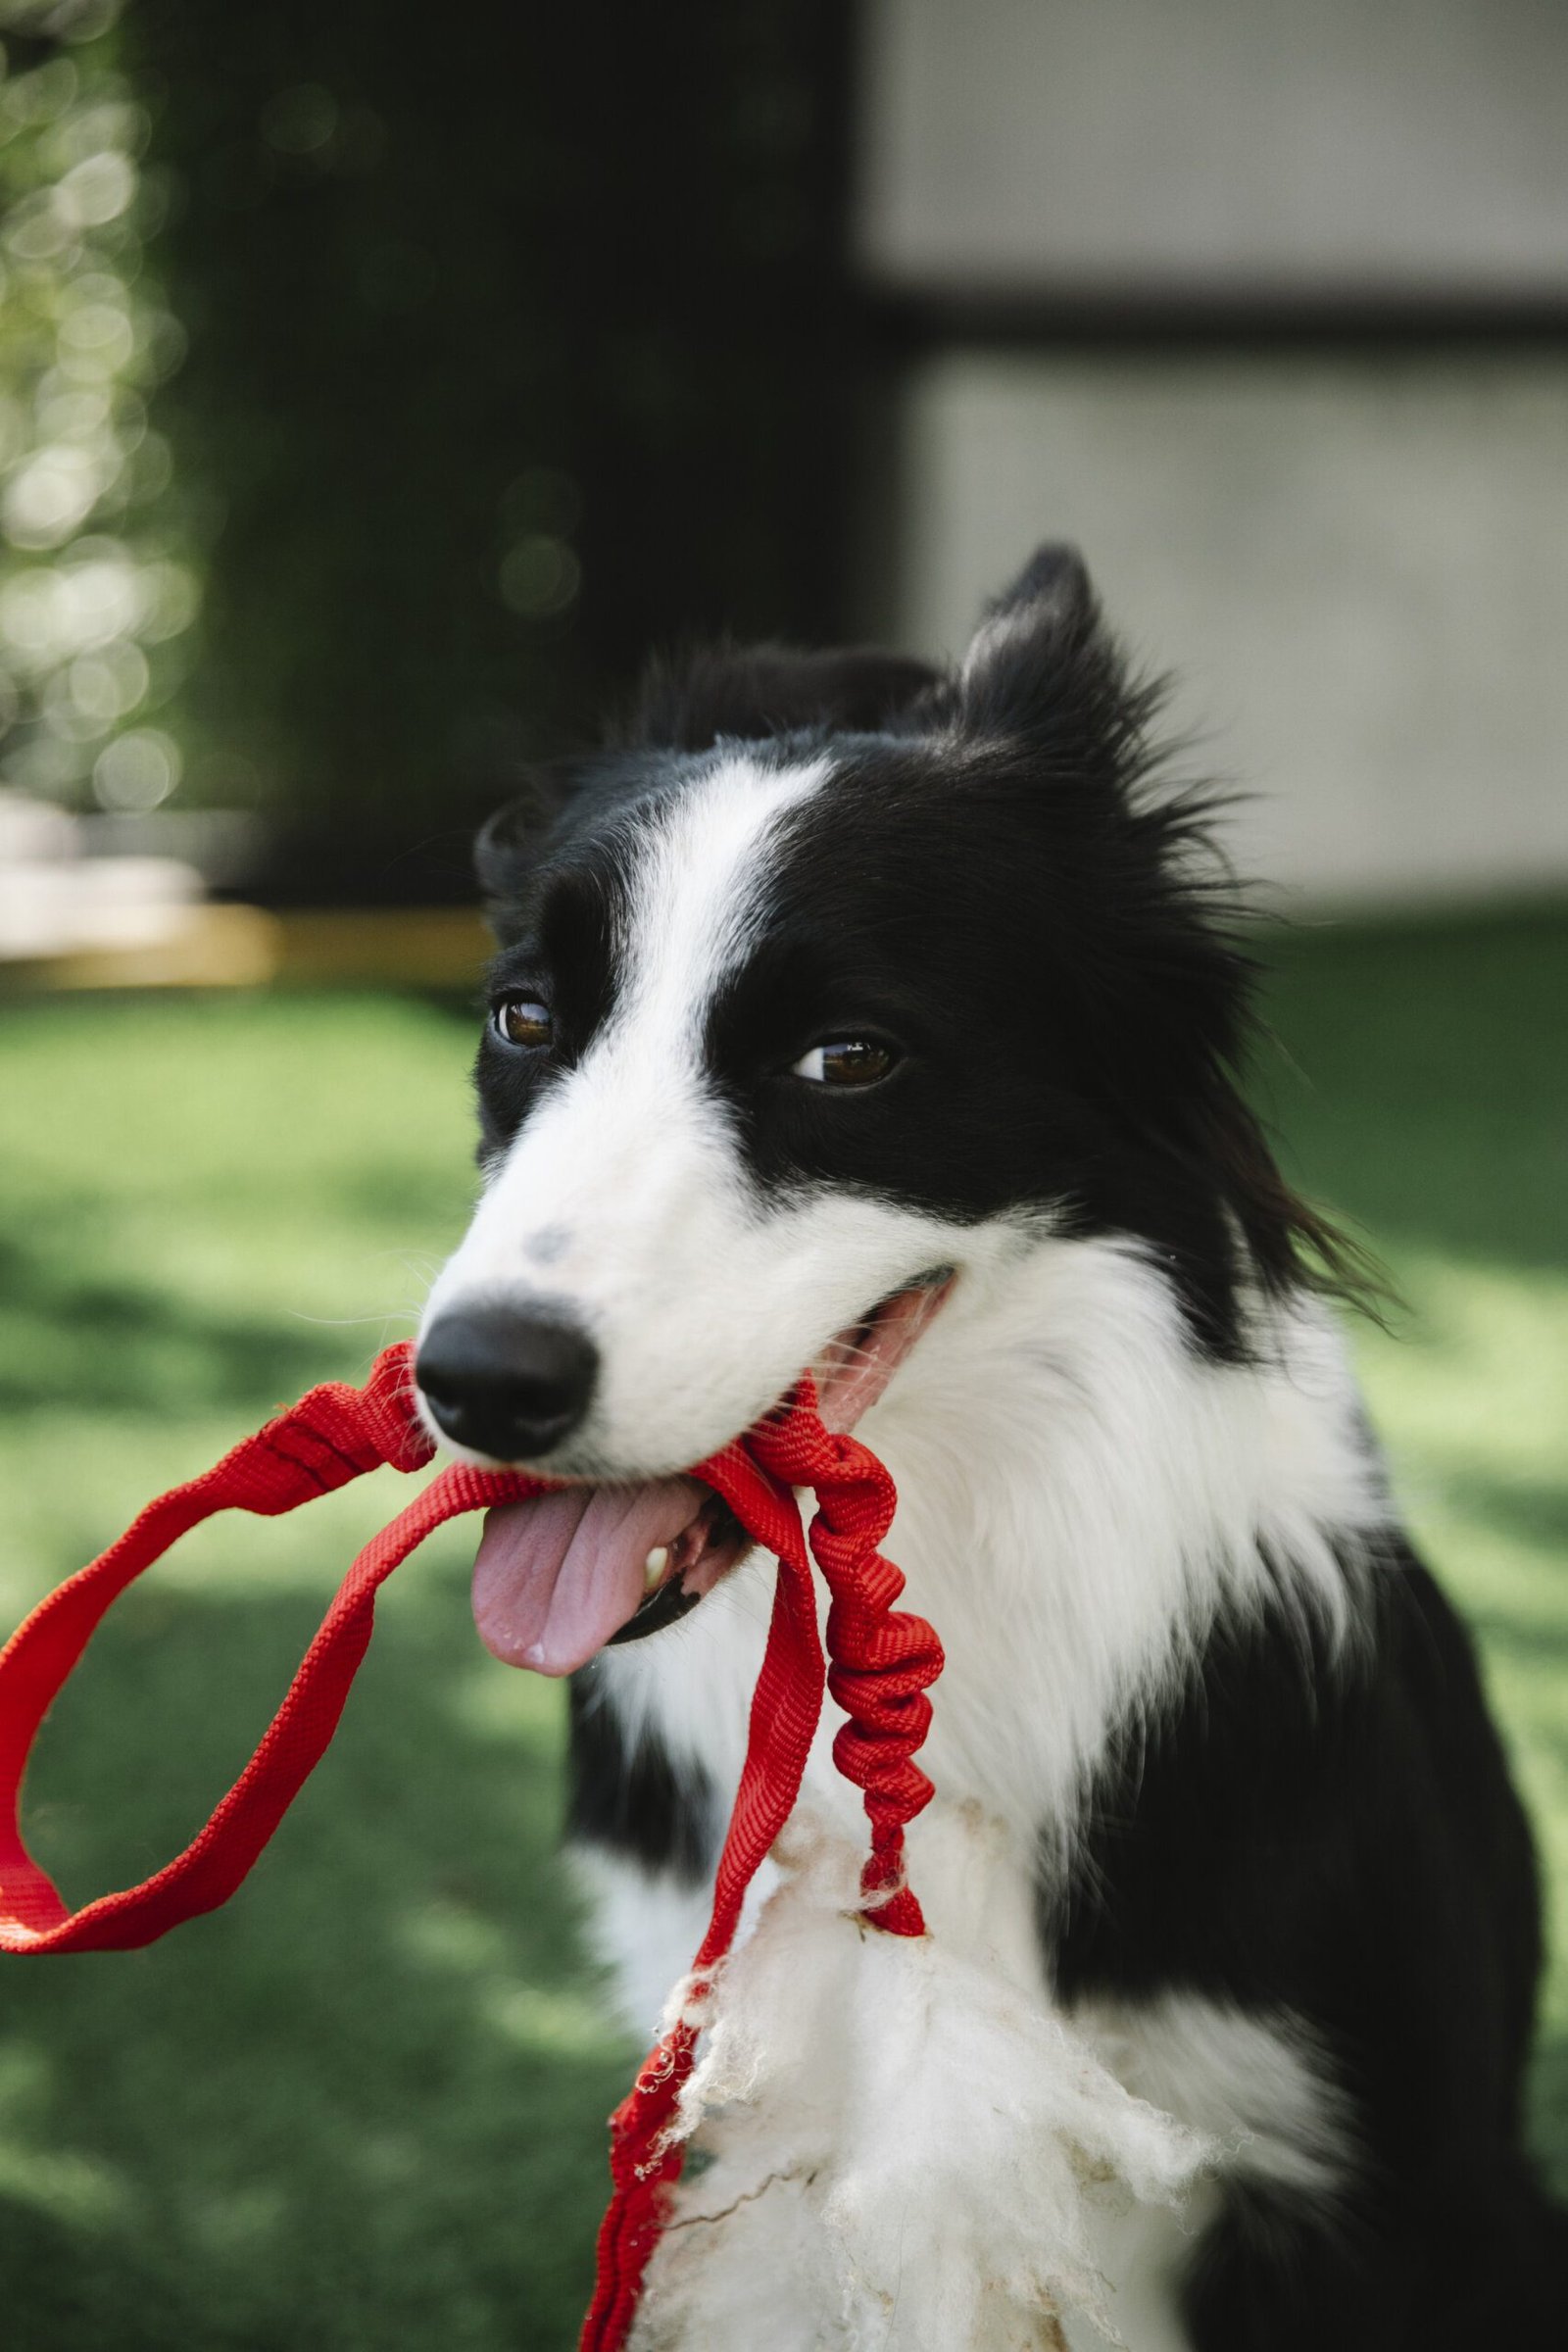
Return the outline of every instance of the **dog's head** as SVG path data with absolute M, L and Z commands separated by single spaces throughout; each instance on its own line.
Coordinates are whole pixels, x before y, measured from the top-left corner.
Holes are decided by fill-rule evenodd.
M 634 1493 L 727 1443 L 814 1364 L 830 1417 L 847 1423 L 874 1401 L 954 1286 L 996 1281 L 1031 1235 L 1128 1234 L 1169 1274 L 1200 1348 L 1235 1347 L 1239 1283 L 1291 1279 L 1300 1225 L 1230 1074 L 1245 1023 L 1245 962 L 1215 928 L 1200 801 L 1152 782 L 1154 691 L 1131 681 L 1075 554 L 1048 547 L 988 612 L 956 675 L 882 654 L 710 653 L 655 673 L 619 745 L 549 775 L 485 829 L 478 867 L 500 943 L 477 1071 L 485 1188 L 469 1232 L 433 1288 L 417 1363 L 427 1413 L 460 1449 Z

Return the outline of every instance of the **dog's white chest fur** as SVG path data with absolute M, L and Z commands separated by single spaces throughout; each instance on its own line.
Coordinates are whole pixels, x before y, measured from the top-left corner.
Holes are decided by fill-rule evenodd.
M 1124 2090 L 1084 2035 L 1054 2010 L 1039 1974 L 1024 1884 L 1003 1830 L 972 1806 L 940 1808 L 920 1842 L 935 1902 L 929 1936 L 906 1941 L 857 1921 L 857 1846 L 803 1809 L 780 1845 L 781 1877 L 708 2005 L 698 2067 L 681 2102 L 694 2152 L 649 2276 L 636 2344 L 650 2352 L 760 2344 L 785 2352 L 837 2344 L 898 2352 L 985 2352 L 1053 2339 L 1047 2326 L 1057 2312 L 1100 2313 L 1113 2328 L 1103 2269 L 1112 2233 L 1135 2208 L 1180 2207 L 1213 2150 L 1210 2142 Z
M 1225 2172 L 1328 2189 L 1339 2161 L 1333 2097 L 1287 2020 L 1250 2020 L 1201 2000 L 1166 2001 L 1142 2017 L 1062 2017 L 1041 1976 L 1028 1879 L 1004 1830 L 975 1807 L 937 1804 L 923 1823 L 917 1859 L 932 1934 L 911 1944 L 856 1924 L 857 1846 L 804 1808 L 781 1845 L 782 1871 L 712 2006 L 698 2073 L 682 2106 L 693 2149 L 649 2283 L 635 2343 L 641 2352 L 878 2346 L 881 2352 L 997 2352 L 1064 2342 L 1075 2352 L 1171 2352 L 1185 2342 L 1176 2310 L 1180 2270 Z
M 1021 1252 L 934 1334 L 866 1433 L 898 1477 L 902 1502 L 887 1547 L 949 1646 L 925 1761 L 941 1793 L 908 1835 L 908 1866 L 932 1934 L 919 1951 L 848 1924 L 864 1822 L 820 1735 L 793 1834 L 800 1868 L 764 1874 L 734 1978 L 740 2009 L 696 2094 L 698 2158 L 683 2187 L 638 2340 L 649 2352 L 878 2346 L 882 2352 L 989 2352 L 1064 2340 L 1080 2352 L 1119 2341 L 1145 2352 L 1181 2344 L 1175 2282 L 1221 2172 L 1242 2172 L 1327 2192 L 1343 2160 L 1337 2099 L 1297 2022 L 1171 1996 L 1141 2011 L 1061 2016 L 1044 1976 L 1035 1907 L 1071 1851 L 1081 1791 L 1128 1703 L 1152 1700 L 1220 1603 L 1243 1601 L 1263 1542 L 1295 1566 L 1302 1608 L 1345 1612 L 1348 1592 L 1328 1533 L 1375 1523 L 1383 1506 L 1348 1428 L 1354 1398 L 1331 1332 L 1310 1312 L 1280 1326 L 1276 1359 L 1244 1369 L 1195 1366 L 1163 1287 L 1123 1249 L 1043 1243 Z M 606 1701 L 731 1795 L 765 1628 L 770 1568 L 756 1559 L 680 1628 L 602 1660 Z M 603 1945 L 643 2033 L 699 1940 L 707 1898 L 601 1857 L 589 1862 Z

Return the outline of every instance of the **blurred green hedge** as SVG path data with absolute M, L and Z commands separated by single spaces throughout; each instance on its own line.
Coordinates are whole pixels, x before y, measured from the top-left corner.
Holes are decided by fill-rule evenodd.
M 199 659 L 181 703 L 194 797 L 254 799 L 287 824 L 276 895 L 417 900 L 466 891 L 466 838 L 519 760 L 592 722 L 650 643 L 695 627 L 821 634 L 837 629 L 849 330 L 839 264 L 845 12 L 824 0 L 674 0 L 654 10 L 596 0 L 565 10 L 522 10 L 491 0 L 440 12 L 403 0 L 274 0 L 270 6 L 217 10 L 199 0 L 130 0 L 120 30 L 125 68 L 153 114 L 150 159 L 176 194 L 155 249 L 190 349 L 159 411 L 182 478 L 200 494 L 207 590 Z
M 842 240 L 850 13 L 826 0 L 670 0 L 656 11 L 608 0 L 548 12 L 482 0 L 443 13 L 403 0 L 289 0 L 223 10 L 193 0 L 0 0 L 0 248 L 8 279 L 0 375 L 0 782 L 120 815 L 207 805 L 259 810 L 273 848 L 263 890 L 281 901 L 425 901 L 468 894 L 466 840 L 529 757 L 595 729 L 650 645 L 714 628 L 830 638 L 842 629 L 847 459 L 857 357 Z

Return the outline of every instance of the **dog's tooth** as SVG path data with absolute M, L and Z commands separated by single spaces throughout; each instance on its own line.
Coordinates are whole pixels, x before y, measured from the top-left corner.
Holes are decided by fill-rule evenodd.
M 645 1561 L 644 1575 L 645 1591 L 652 1592 L 658 1587 L 667 1568 L 670 1554 L 668 1545 L 660 1545 L 650 1550 Z

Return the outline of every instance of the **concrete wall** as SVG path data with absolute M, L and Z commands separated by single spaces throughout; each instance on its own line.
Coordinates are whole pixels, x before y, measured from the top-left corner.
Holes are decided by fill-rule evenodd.
M 988 287 L 1128 293 L 1300 292 L 1535 296 L 1568 293 L 1568 9 L 1551 0 L 872 0 L 866 33 L 861 251 L 884 281 L 971 292 Z
M 898 405 L 898 491 L 865 618 L 918 650 L 961 646 L 977 608 L 1043 535 L 1078 538 L 1119 622 L 1152 662 L 1183 673 L 1182 717 L 1211 731 L 1210 763 L 1263 796 L 1238 825 L 1241 862 L 1318 901 L 1415 901 L 1568 887 L 1568 7 L 1519 0 L 878 0 L 869 11 L 860 241 L 863 266 L 880 284 L 935 299 L 1008 291 L 1041 304 L 1129 300 L 1174 318 L 1202 300 L 1278 312 L 1311 296 L 1350 304 L 1375 331 L 1381 305 L 1564 303 L 1559 343 L 1490 351 L 1479 328 L 1456 357 L 1298 350 L 1270 356 L 1065 356 L 951 348 L 907 365 Z
M 900 562 L 885 574 L 883 621 L 901 644 L 937 653 L 961 649 L 979 609 L 1042 536 L 1070 536 L 1083 546 L 1114 619 L 1149 665 L 1179 672 L 1178 721 L 1207 734 L 1200 762 L 1260 795 L 1236 820 L 1242 865 L 1324 902 L 1464 898 L 1568 884 L 1568 377 L 1558 366 L 1484 361 L 1437 366 L 1282 360 L 1129 365 L 956 355 L 917 368 L 905 389 L 899 437 L 906 495 Z

